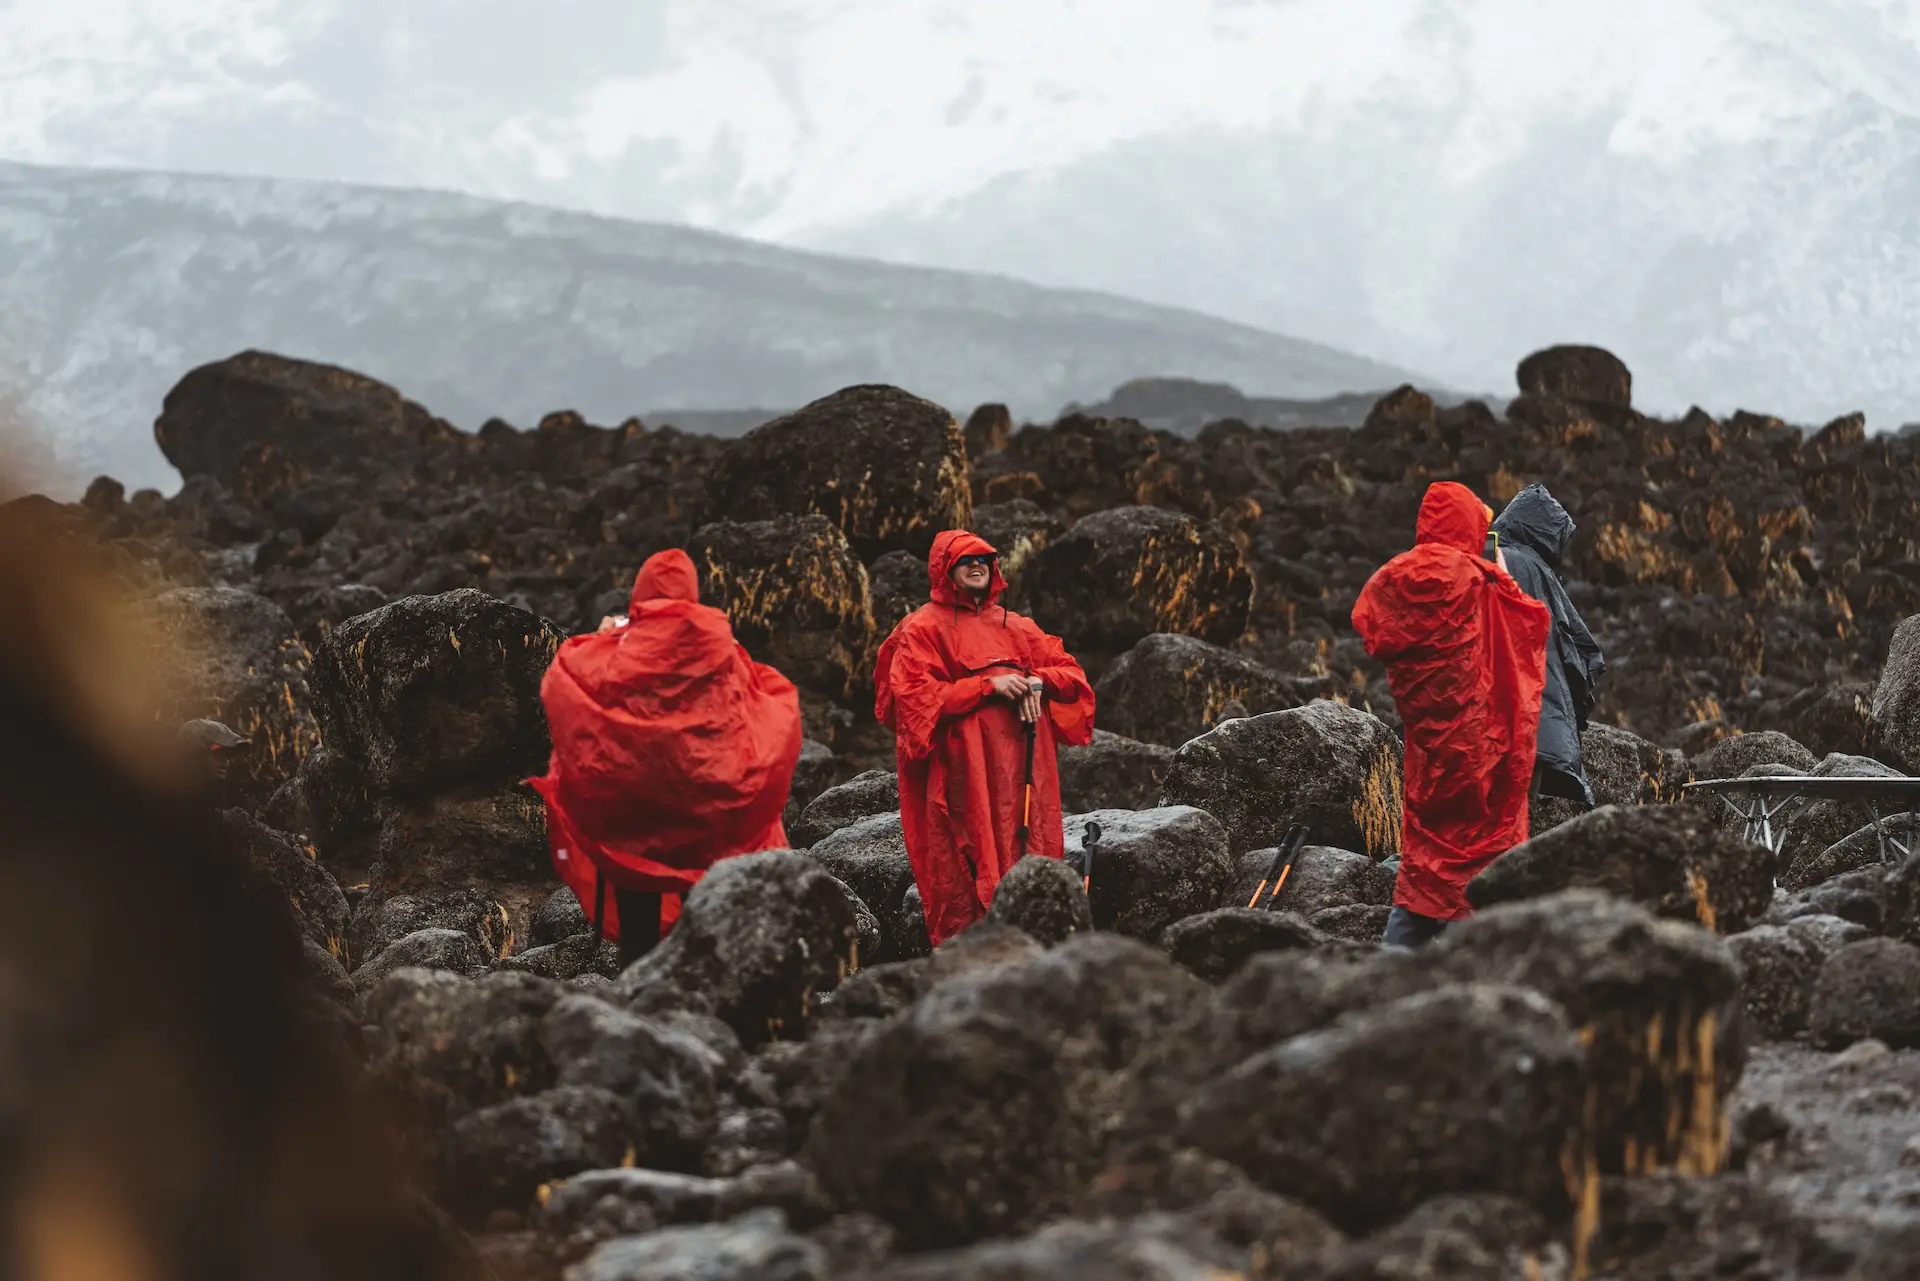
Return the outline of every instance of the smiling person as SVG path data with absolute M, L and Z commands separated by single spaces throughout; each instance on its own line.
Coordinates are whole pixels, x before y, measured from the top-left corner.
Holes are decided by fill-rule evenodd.
M 902 620 L 880 650 L 875 675 L 877 717 L 895 733 L 903 832 L 932 942 L 937 946 L 982 917 L 1002 876 L 1025 853 L 1058 859 L 1064 847 L 1056 752 L 1059 743 L 1085 745 L 1093 737 L 1094 693 L 1083 671 L 1057 638 L 997 602 L 1005 586 L 994 547 L 972 533 L 948 530 L 935 537 L 929 559 L 930 602 Z

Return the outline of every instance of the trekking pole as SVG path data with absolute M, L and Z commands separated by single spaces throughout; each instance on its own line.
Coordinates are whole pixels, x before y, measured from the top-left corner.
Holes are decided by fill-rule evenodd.
M 1033 769 L 1037 731 L 1037 722 L 1028 722 L 1026 729 L 1025 756 L 1025 777 L 1021 820 L 1017 832 L 1019 858 L 1027 855 L 1031 825 L 1031 811 L 1033 795 Z
M 1248 904 L 1249 908 L 1259 908 L 1261 897 L 1271 881 L 1273 889 L 1267 903 L 1268 911 L 1277 899 L 1304 843 L 1309 830 L 1305 826 L 1296 824 L 1288 829 L 1265 875 L 1261 880 Z
M 1086 825 L 1083 838 L 1083 892 L 1090 897 L 1090 884 L 1095 862 L 1096 848 L 1101 835 L 1101 828 L 1097 822 L 1089 821 Z

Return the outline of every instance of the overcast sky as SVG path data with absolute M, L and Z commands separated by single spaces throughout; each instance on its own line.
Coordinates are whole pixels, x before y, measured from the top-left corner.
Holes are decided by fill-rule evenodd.
M 781 242 L 1014 274 L 1196 307 L 1421 369 L 1458 387 L 1505 391 L 1525 349 L 1556 340 L 1599 340 L 1622 349 L 1654 407 L 1766 408 L 1809 419 L 1866 407 L 1880 426 L 1920 416 L 1920 362 L 1910 358 L 1920 300 L 1915 119 L 1920 116 L 1920 6 L 1897 0 L 606 0 L 0 0 L 0 159 L 177 168 L 435 187 L 706 226 Z

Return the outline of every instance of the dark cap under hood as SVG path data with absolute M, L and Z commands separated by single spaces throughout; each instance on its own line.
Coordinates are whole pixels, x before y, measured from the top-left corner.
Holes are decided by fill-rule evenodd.
M 1551 494 L 1544 485 L 1532 484 L 1521 490 L 1507 505 L 1491 526 L 1503 546 L 1521 545 L 1533 551 L 1555 570 L 1559 570 L 1577 526 L 1567 511 Z

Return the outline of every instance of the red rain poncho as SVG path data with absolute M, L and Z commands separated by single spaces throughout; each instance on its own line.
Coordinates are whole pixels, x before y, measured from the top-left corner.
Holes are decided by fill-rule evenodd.
M 1526 839 L 1550 613 L 1482 554 L 1492 514 L 1468 489 L 1450 481 L 1430 486 L 1420 509 L 1415 548 L 1390 560 L 1366 583 L 1352 620 L 1369 653 L 1385 664 L 1405 736 L 1403 846 L 1394 903 L 1422 916 L 1451 921 L 1471 914 L 1464 887 L 1491 860 Z
M 627 627 L 563 642 L 541 685 L 553 746 L 548 774 L 530 782 L 546 800 L 554 868 L 591 917 L 599 899 L 606 938 L 619 938 L 613 889 L 663 894 L 663 928 L 678 916 L 678 900 L 718 858 L 786 846 L 781 819 L 802 738 L 797 690 L 780 672 L 753 661 L 734 639 L 725 613 L 699 603 L 695 567 L 685 552 L 671 549 L 649 558 L 636 577 Z
M 1047 701 L 1036 731 L 1033 761 L 1034 794 L 1027 853 L 1058 859 L 1064 848 L 1056 753 L 1058 743 L 1085 745 L 1092 737 L 1094 696 L 1083 670 L 1058 641 L 1031 620 L 996 604 L 1005 584 L 996 564 L 986 605 L 962 599 L 949 574 L 961 556 L 994 553 L 989 543 L 963 530 L 938 534 L 929 559 L 931 601 L 900 623 L 880 650 L 875 676 L 877 717 L 895 732 L 902 825 L 931 940 L 937 946 L 983 916 L 1000 879 L 1019 857 L 1017 836 L 1025 787 L 1026 731 L 1013 703 L 990 695 L 991 676 L 1024 672 L 1044 681 Z

